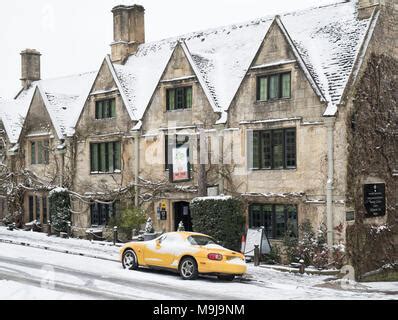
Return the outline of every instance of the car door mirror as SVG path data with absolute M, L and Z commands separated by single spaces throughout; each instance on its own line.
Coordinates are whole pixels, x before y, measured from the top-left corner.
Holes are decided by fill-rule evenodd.
M 154 242 L 156 243 L 156 247 L 160 247 L 161 243 L 160 239 L 158 239 Z

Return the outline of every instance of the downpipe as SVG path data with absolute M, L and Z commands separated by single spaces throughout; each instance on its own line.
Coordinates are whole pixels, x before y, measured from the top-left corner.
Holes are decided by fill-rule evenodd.
M 139 185 L 138 187 L 139 181 L 139 173 L 140 167 L 139 169 L 140 163 L 140 150 L 139 146 L 140 142 L 140 132 L 138 131 L 134 131 L 133 134 L 134 139 L 135 159 L 134 171 L 135 191 L 135 199 L 134 201 L 135 207 L 139 207 Z
M 326 120 L 327 130 L 328 162 L 328 173 L 326 190 L 326 194 L 327 230 L 327 243 L 329 247 L 333 246 L 334 242 L 334 226 L 333 219 L 334 221 L 333 208 L 333 191 L 334 187 L 333 183 L 334 179 L 334 131 L 335 117 L 327 117 Z

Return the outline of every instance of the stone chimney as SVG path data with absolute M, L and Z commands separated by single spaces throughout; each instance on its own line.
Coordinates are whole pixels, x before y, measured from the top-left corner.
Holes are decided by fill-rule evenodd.
M 41 53 L 33 49 L 26 49 L 20 53 L 21 55 L 21 77 L 22 85 L 25 89 L 29 88 L 32 82 L 36 81 L 41 79 L 40 65 L 40 61 Z
M 145 10 L 143 6 L 137 5 L 128 6 L 120 5 L 112 9 L 114 25 L 114 40 L 111 46 L 111 58 L 114 63 L 123 64 L 129 56 L 135 52 L 140 44 L 145 43 L 145 25 L 144 20 Z

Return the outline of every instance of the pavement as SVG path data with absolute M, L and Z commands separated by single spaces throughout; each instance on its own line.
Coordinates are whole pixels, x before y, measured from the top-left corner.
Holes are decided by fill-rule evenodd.
M 118 260 L 118 248 L 108 244 L 101 244 L 84 240 L 68 239 L 61 239 L 29 232 L 10 232 L 0 227 L 0 299 L 85 299 L 172 300 L 247 300 L 300 300 L 361 299 L 398 300 L 398 282 L 361 284 L 353 282 L 343 282 L 333 277 L 324 275 L 305 275 L 283 272 L 266 267 L 255 267 L 249 263 L 247 276 L 229 283 L 221 281 L 216 278 L 204 276 L 195 281 L 184 281 L 175 273 L 141 269 L 137 271 L 124 270 Z

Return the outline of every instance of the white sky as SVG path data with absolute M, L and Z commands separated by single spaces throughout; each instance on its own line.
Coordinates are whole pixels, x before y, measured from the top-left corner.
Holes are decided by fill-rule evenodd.
M 110 53 L 110 45 L 113 35 L 113 24 L 111 8 L 119 4 L 132 4 L 137 3 L 145 6 L 146 42 L 152 41 L 200 30 L 249 20 L 272 14 L 276 14 L 329 3 L 339 2 L 339 0 L 197 0 L 67 0 L 60 1 L 39 0 L 7 0 L 0 3 L 0 68 L 1 72 L 0 81 L 0 97 L 11 98 L 16 94 L 20 87 L 20 53 L 23 49 L 32 48 L 39 50 L 42 54 L 41 61 L 41 75 L 43 79 L 48 78 L 95 70 L 99 68 L 101 62 L 105 55 Z

